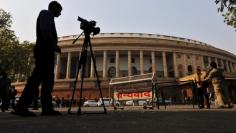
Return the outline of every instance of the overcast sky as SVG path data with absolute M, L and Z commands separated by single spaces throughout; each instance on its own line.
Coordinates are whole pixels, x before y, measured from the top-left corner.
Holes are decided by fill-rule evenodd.
M 216 0 L 57 0 L 62 4 L 63 8 L 62 15 L 58 18 L 55 19 L 58 33 L 59 36 L 64 36 L 78 34 L 81 32 L 79 23 L 77 20 L 77 15 L 89 20 L 96 20 L 98 25 L 101 29 L 102 33 L 118 32 L 139 33 L 146 33 L 168 35 L 187 38 L 203 42 L 228 51 L 236 55 L 236 33 L 234 29 L 228 26 L 223 22 L 223 18 L 217 11 L 217 7 L 214 2 Z M 35 41 L 35 27 L 38 14 L 42 9 L 47 9 L 48 3 L 52 0 L 0 0 L 0 8 L 4 9 L 5 11 L 10 12 L 13 18 L 13 24 L 12 28 L 15 32 L 20 41 L 27 40 L 33 42 Z

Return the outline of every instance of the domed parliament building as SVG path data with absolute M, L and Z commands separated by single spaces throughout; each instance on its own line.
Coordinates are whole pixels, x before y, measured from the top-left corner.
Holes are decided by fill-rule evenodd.
M 195 73 L 197 68 L 200 67 L 205 70 L 212 60 L 217 63 L 218 67 L 224 69 L 225 75 L 233 82 L 235 82 L 236 72 L 236 56 L 231 53 L 202 42 L 184 38 L 171 36 L 153 34 L 133 33 L 101 33 L 91 38 L 91 42 L 96 62 L 96 67 L 101 84 L 101 88 L 103 96 L 106 97 L 112 96 L 112 91 L 109 85 L 110 79 L 113 78 L 125 77 L 135 75 L 140 75 L 148 73 L 155 73 L 156 79 L 159 83 L 163 82 L 174 83 L 179 79 Z M 78 67 L 78 62 L 83 43 L 83 37 L 78 40 L 75 44 L 71 43 L 77 38 L 76 34 L 71 36 L 64 36 L 59 38 L 59 46 L 61 47 L 62 53 L 57 55 L 55 63 L 55 81 L 53 95 L 57 96 L 61 98 L 70 99 L 74 85 L 75 80 Z M 100 96 L 96 84 L 95 71 L 90 56 L 89 56 L 87 61 L 83 89 L 83 97 L 90 98 L 99 98 Z M 24 87 L 25 82 L 16 82 L 15 85 L 20 93 Z M 81 78 L 81 71 L 78 76 L 78 82 Z M 76 91 L 75 98 L 79 97 L 78 91 Z M 78 83 L 76 88 L 80 88 L 80 84 Z

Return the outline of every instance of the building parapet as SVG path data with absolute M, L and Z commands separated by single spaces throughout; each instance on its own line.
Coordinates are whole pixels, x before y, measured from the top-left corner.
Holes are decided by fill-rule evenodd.
M 186 43 L 187 46 L 194 47 L 200 46 L 205 47 L 209 49 L 209 48 L 215 51 L 222 53 L 226 53 L 234 57 L 235 57 L 235 55 L 229 52 L 215 47 L 209 44 L 194 40 L 185 38 L 172 36 L 156 34 L 137 33 L 101 33 L 93 37 L 96 38 L 122 38 L 120 37 L 127 38 L 133 37 L 140 38 L 151 38 L 156 39 L 169 40 L 182 42 Z M 59 41 L 73 40 L 77 38 L 79 36 L 77 35 L 68 35 L 70 36 L 65 36 L 57 38 L 59 39 Z M 81 36 L 81 38 L 84 38 L 84 36 Z

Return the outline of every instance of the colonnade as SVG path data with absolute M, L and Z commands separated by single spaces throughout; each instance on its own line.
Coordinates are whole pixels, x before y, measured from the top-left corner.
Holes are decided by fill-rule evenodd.
M 177 55 L 179 54 L 183 55 L 183 63 L 182 61 L 183 69 L 183 73 L 182 77 L 188 74 L 188 67 L 187 58 L 187 54 L 174 52 L 162 51 L 149 51 L 139 50 L 139 68 L 140 74 L 144 74 L 144 60 L 146 60 L 146 57 L 144 57 L 144 52 L 149 54 L 151 61 L 152 72 L 157 72 L 157 64 L 161 62 L 156 62 L 156 53 L 159 53 L 162 57 L 163 73 L 163 78 L 167 78 L 169 77 L 168 70 L 168 66 L 171 65 L 167 63 L 167 54 L 172 54 L 173 68 L 174 73 L 174 77 L 179 77 L 180 75 L 179 69 L 178 66 L 180 63 L 177 59 Z M 192 53 L 191 64 L 193 72 L 193 73 L 196 72 L 196 68 L 200 66 L 200 67 L 205 68 L 206 66 L 206 62 L 205 64 L 203 59 L 204 55 L 193 55 Z M 232 62 L 225 60 L 217 58 L 214 60 L 218 65 L 221 64 L 221 67 L 225 69 L 228 72 L 235 72 L 236 68 L 235 64 Z M 108 54 L 108 50 L 104 50 L 103 52 L 102 50 L 102 58 L 103 56 L 102 63 L 102 77 L 104 78 L 108 77 L 108 60 L 110 55 Z M 119 50 L 113 50 L 115 55 L 114 62 L 114 67 L 116 68 L 115 73 L 115 77 L 121 77 L 120 70 L 121 61 L 120 56 L 121 54 Z M 132 75 L 132 50 L 127 50 L 127 75 L 130 76 Z M 65 78 L 68 79 L 70 78 L 71 70 L 71 64 L 72 52 L 67 52 L 67 62 Z M 55 79 L 59 79 L 60 65 L 60 61 L 61 55 L 57 55 L 56 59 L 55 72 Z M 92 78 L 94 77 L 94 70 L 93 63 L 91 60 L 90 73 L 89 77 Z M 208 58 L 208 64 L 212 61 L 212 57 L 209 57 L 205 56 L 206 57 Z M 200 63 L 196 64 L 196 57 L 198 56 L 199 60 L 200 58 Z M 78 75 L 81 76 L 81 74 Z

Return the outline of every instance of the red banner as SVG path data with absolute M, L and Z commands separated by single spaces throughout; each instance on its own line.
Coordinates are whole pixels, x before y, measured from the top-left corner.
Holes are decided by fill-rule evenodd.
M 123 93 L 115 92 L 114 95 L 114 99 L 117 100 L 127 100 L 138 99 L 136 100 L 141 99 L 151 99 L 152 97 L 152 92 L 150 91 L 146 91 L 144 92 L 137 92 Z

